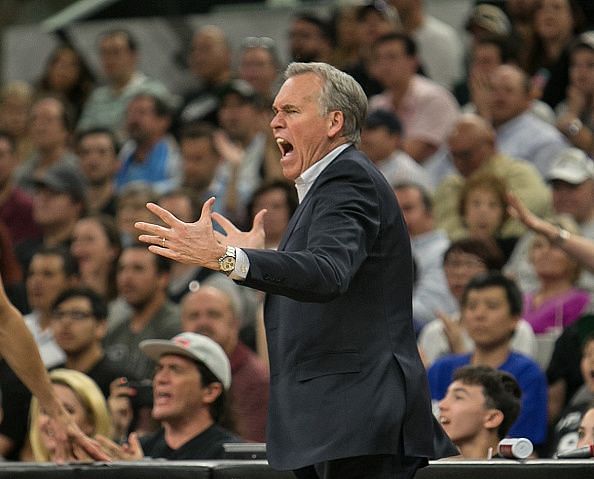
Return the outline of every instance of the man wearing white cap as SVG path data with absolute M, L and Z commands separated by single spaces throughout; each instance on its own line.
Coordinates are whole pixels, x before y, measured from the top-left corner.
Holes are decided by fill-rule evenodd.
M 231 371 L 229 361 L 224 351 L 216 342 L 205 336 L 193 333 L 182 333 L 169 340 L 145 340 L 140 343 L 140 349 L 157 363 L 153 384 L 153 403 L 152 415 L 154 419 L 161 422 L 161 427 L 158 431 L 139 440 L 136 434 L 131 434 L 126 445 L 119 446 L 103 436 L 99 440 L 106 451 L 113 459 L 124 460 L 137 460 L 146 457 L 161 458 L 173 460 L 208 459 L 219 459 L 223 457 L 224 451 L 222 445 L 229 442 L 240 442 L 238 438 L 219 425 L 224 411 L 225 394 L 231 385 Z

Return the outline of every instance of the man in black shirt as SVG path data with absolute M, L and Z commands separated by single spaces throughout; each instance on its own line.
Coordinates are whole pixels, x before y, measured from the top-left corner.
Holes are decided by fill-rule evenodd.
M 231 383 L 231 371 L 229 361 L 222 348 L 215 342 L 205 336 L 193 333 L 182 333 L 169 340 L 146 340 L 140 343 L 141 350 L 157 363 L 153 384 L 153 404 L 152 415 L 154 419 L 160 421 L 162 426 L 157 432 L 139 439 L 135 432 L 130 435 L 126 444 L 120 446 L 103 437 L 98 438 L 105 450 L 114 460 L 138 460 L 144 457 L 163 458 L 172 460 L 215 459 L 223 458 L 223 443 L 241 441 L 219 425 L 224 411 L 225 394 Z M 126 385 L 121 385 L 119 393 L 112 390 L 112 394 L 126 394 Z

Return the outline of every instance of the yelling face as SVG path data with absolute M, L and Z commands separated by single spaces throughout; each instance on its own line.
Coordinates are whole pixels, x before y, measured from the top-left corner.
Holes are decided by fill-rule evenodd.
M 274 102 L 273 109 L 275 114 L 271 122 L 273 133 L 281 152 L 281 166 L 283 174 L 288 180 L 294 180 L 315 163 L 321 159 L 335 147 L 339 145 L 338 137 L 342 127 L 342 112 L 331 112 L 326 115 L 322 115 L 319 101 L 323 80 L 314 73 L 309 72 L 291 77 L 282 86 Z

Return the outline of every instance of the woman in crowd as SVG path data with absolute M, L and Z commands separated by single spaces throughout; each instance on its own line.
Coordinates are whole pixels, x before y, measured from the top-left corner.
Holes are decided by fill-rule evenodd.
M 72 256 L 77 260 L 81 284 L 92 289 L 103 297 L 107 301 L 114 300 L 117 294 L 115 284 L 116 264 L 121 250 L 120 235 L 114 220 L 106 215 L 97 214 L 84 217 L 79 220 L 74 227 L 71 248 Z
M 569 59 L 568 48 L 575 35 L 582 30 L 584 21 L 581 9 L 575 0 L 541 0 L 540 4 L 535 13 L 534 22 L 534 40 L 525 65 L 522 66 L 535 79 L 536 94 L 541 94 L 541 99 L 553 108 L 564 98 L 569 79 L 568 71 L 569 67 Z
M 557 127 L 572 145 L 583 150 L 590 155 L 594 155 L 594 30 L 583 33 L 573 42 L 570 51 L 569 84 L 564 101 L 556 107 L 557 118 Z
M 578 263 L 552 241 L 544 235 L 538 234 L 534 239 L 530 249 L 530 260 L 539 281 L 539 287 L 535 292 L 524 294 L 524 317 L 532 326 L 536 335 L 543 334 L 554 330 L 559 331 L 576 321 L 589 305 L 591 298 L 589 293 L 575 287 L 581 271 Z M 557 224 L 565 230 L 575 234 L 578 228 L 568 219 L 559 217 Z
M 93 87 L 94 81 L 93 76 L 82 57 L 73 47 L 62 44 L 55 48 L 49 57 L 37 86 L 37 92 L 45 96 L 49 94 L 56 95 L 63 99 L 72 109 L 77 121 L 85 102 Z
M 55 391 L 57 395 L 67 412 L 74 418 L 75 422 L 86 435 L 93 436 L 100 434 L 106 436 L 111 436 L 112 425 L 104 396 L 94 381 L 84 374 L 78 371 L 66 369 L 57 369 L 49 373 Z M 40 462 L 52 461 L 55 450 L 55 441 L 48 427 L 49 418 L 43 409 L 39 407 L 37 399 L 33 397 L 31 405 L 31 418 L 29 431 L 31 446 L 35 461 Z
M 495 241 L 503 253 L 505 261 L 508 259 L 517 241 L 517 237 L 501 237 L 500 231 L 508 216 L 506 206 L 506 183 L 499 177 L 489 173 L 481 173 L 468 178 L 460 194 L 459 211 L 467 229 L 468 237 L 481 240 L 490 239 Z

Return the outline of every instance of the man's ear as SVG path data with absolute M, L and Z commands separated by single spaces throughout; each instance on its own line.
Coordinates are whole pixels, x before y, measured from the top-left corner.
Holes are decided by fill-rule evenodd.
M 329 119 L 328 134 L 327 132 L 329 138 L 333 138 L 340 135 L 343 129 L 344 123 L 344 116 L 343 112 L 339 111 L 332 111 L 329 115 Z
M 213 382 L 204 387 L 203 401 L 208 404 L 214 403 L 218 397 L 222 394 L 223 390 L 222 384 L 218 382 Z
M 489 409 L 485 415 L 485 419 L 483 424 L 486 429 L 493 430 L 497 429 L 500 426 L 504 419 L 504 414 L 500 410 L 496 409 Z

